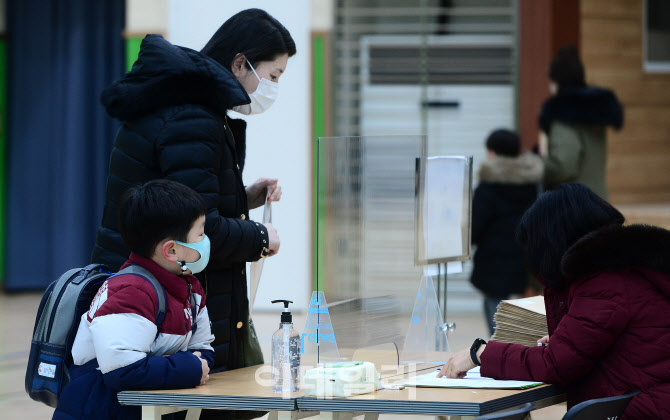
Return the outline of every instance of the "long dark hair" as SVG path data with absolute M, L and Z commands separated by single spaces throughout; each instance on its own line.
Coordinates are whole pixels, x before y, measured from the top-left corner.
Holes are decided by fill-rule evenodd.
M 238 53 L 244 54 L 254 67 L 261 61 L 273 61 L 279 55 L 286 54 L 290 57 L 296 54 L 296 46 L 288 30 L 279 22 L 265 11 L 260 9 L 247 9 L 236 14 L 224 22 L 201 51 L 201 52 L 217 61 L 230 71 L 233 60 Z
M 530 270 L 545 284 L 557 290 L 563 289 L 566 285 L 566 279 L 561 271 L 561 260 L 566 251 L 580 238 L 591 232 L 613 224 L 623 224 L 625 219 L 619 211 L 581 183 L 561 184 L 557 189 L 543 193 L 522 217 L 516 233 L 517 240 L 525 249 Z
M 557 83 L 559 88 L 568 87 L 586 87 L 584 67 L 579 57 L 578 50 L 573 46 L 566 46 L 561 48 L 551 62 L 549 70 L 549 75 L 550 79 Z

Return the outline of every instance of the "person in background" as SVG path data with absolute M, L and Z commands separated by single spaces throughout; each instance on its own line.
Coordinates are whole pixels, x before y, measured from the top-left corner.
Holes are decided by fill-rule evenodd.
M 166 298 L 164 320 L 157 327 L 158 294 L 152 283 L 134 274 L 121 274 L 109 278 L 100 288 L 92 302 L 89 311 L 82 316 L 72 348 L 73 365 L 69 369 L 71 380 L 61 394 L 52 420 L 97 419 L 141 419 L 140 406 L 123 406 L 118 403 L 117 393 L 124 390 L 149 390 L 191 388 L 206 383 L 214 360 L 213 341 L 204 291 L 194 274 L 205 268 L 209 259 L 210 242 L 205 233 L 206 204 L 195 191 L 177 182 L 165 180 L 156 180 L 129 190 L 119 204 L 119 223 L 121 234 L 131 253 L 123 268 L 135 264 L 149 271 L 162 284 Z
M 111 156 L 103 218 L 97 234 L 91 261 L 105 264 L 112 270 L 117 270 L 131 252 L 123 243 L 115 216 L 120 198 L 128 188 L 155 179 L 170 179 L 188 186 L 201 195 L 207 206 L 205 232 L 211 241 L 211 258 L 207 269 L 198 275 L 207 294 L 213 331 L 215 356 L 213 371 L 222 371 L 262 363 L 263 356 L 249 317 L 245 263 L 277 254 L 280 244 L 279 237 L 274 226 L 249 220 L 249 210 L 263 205 L 265 200 L 278 201 L 282 195 L 277 179 L 263 178 L 245 188 L 243 177 L 246 155 L 246 121 L 228 117 L 230 110 L 249 115 L 265 112 L 278 97 L 279 81 L 287 68 L 288 58 L 296 54 L 296 46 L 287 29 L 264 10 L 248 9 L 238 13 L 225 21 L 200 52 L 171 44 L 159 35 L 147 35 L 142 42 L 138 58 L 130 72 L 102 92 L 101 99 L 109 115 L 123 122 L 117 134 Z M 269 142 L 276 139 L 255 139 Z
M 518 135 L 510 130 L 499 129 L 492 132 L 486 140 L 487 158 L 480 166 L 478 175 L 479 183 L 474 193 L 472 208 L 472 244 L 478 246 L 474 255 L 474 266 L 470 280 L 484 295 L 484 311 L 490 334 L 494 333 L 495 323 L 493 319 L 498 304 L 504 299 L 509 299 L 511 294 L 520 294 L 524 292 L 529 275 L 522 249 L 515 241 L 514 232 L 523 213 L 530 207 L 537 197 L 543 171 L 542 160 L 536 155 L 528 151 L 520 153 L 521 143 Z
M 624 218 L 620 212 L 582 184 L 563 184 L 552 191 L 544 193 L 523 216 L 516 234 L 527 255 L 531 270 L 546 287 L 544 297 L 549 335 L 539 340 L 540 345 L 536 347 L 476 339 L 471 348 L 453 354 L 438 376 L 461 377 L 470 369 L 480 364 L 481 376 L 499 379 L 528 380 L 560 385 L 567 391 L 568 408 L 586 400 L 621 395 L 633 390 L 641 392 L 630 401 L 621 419 L 670 419 L 670 319 L 666 314 L 670 313 L 670 231 L 658 227 L 643 225 L 623 226 Z
M 562 47 L 550 64 L 549 72 L 551 97 L 544 103 L 539 118 L 540 128 L 546 137 L 542 137 L 540 150 L 545 162 L 544 184 L 546 189 L 552 189 L 562 183 L 577 182 L 586 185 L 603 198 L 607 199 L 606 171 L 607 149 L 606 127 L 611 126 L 619 130 L 623 124 L 623 109 L 615 94 L 610 90 L 586 85 L 583 65 L 574 46 Z

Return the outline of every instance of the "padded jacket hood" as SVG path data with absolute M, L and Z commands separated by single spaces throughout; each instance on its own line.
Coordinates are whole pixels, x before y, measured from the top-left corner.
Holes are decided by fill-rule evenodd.
M 161 35 L 150 34 L 143 39 L 138 59 L 125 77 L 104 89 L 101 95 L 101 101 L 110 116 L 122 121 L 133 120 L 165 107 L 184 104 L 199 104 L 207 106 L 221 115 L 225 115 L 228 110 L 235 106 L 250 103 L 250 98 L 242 86 L 232 73 L 212 58 L 191 49 L 174 45 L 165 40 Z

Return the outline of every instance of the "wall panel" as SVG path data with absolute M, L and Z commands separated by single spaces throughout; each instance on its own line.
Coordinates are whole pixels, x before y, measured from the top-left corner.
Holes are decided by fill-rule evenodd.
M 614 89 L 625 107 L 625 125 L 621 131 L 609 130 L 608 172 L 607 177 L 611 200 L 616 203 L 638 203 L 670 201 L 670 74 L 651 74 L 643 72 L 642 61 L 643 2 L 636 0 L 582 0 L 580 4 L 581 18 L 581 53 L 584 61 L 588 83 Z

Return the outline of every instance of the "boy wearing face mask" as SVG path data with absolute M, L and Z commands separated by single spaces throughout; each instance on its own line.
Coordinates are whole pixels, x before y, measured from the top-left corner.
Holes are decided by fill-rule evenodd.
M 53 419 L 141 419 L 140 407 L 122 406 L 118 403 L 117 392 L 130 389 L 176 389 L 193 387 L 207 382 L 210 368 L 214 360 L 213 341 L 203 287 L 194 275 L 204 269 L 208 262 L 210 243 L 204 232 L 206 206 L 200 196 L 188 187 L 173 181 L 155 180 L 129 190 L 120 204 L 119 227 L 125 243 L 131 251 L 129 259 L 121 268 L 136 264 L 149 271 L 163 286 L 166 298 L 165 318 L 157 327 L 158 292 L 150 282 L 134 274 L 122 274 L 111 277 L 101 286 L 87 313 L 82 316 L 72 350 L 73 365 L 70 371 L 72 378 L 60 397 Z

